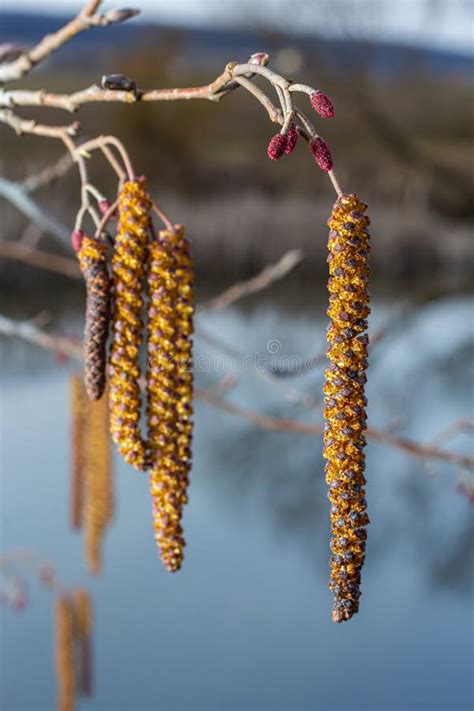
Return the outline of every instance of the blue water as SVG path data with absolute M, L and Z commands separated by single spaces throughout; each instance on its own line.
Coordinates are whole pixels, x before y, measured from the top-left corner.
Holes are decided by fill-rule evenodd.
M 50 559 L 64 582 L 88 585 L 94 600 L 95 696 L 80 701 L 79 709 L 103 711 L 469 711 L 472 707 L 472 514 L 467 500 L 456 491 L 457 470 L 438 462 L 423 464 L 386 445 L 369 443 L 367 469 L 370 528 L 360 613 L 348 623 L 335 626 L 330 620 L 330 596 L 328 590 L 328 511 L 319 438 L 259 430 L 248 422 L 197 402 L 192 487 L 184 521 L 188 543 L 185 565 L 176 576 L 165 573 L 158 562 L 152 535 L 146 479 L 116 460 L 117 514 L 105 541 L 105 570 L 101 577 L 91 580 L 85 571 L 80 536 L 68 530 L 68 367 L 53 364 L 49 355 L 12 342 L 4 346 L 1 439 L 2 548 L 27 547 Z M 373 349 L 369 385 L 369 420 L 380 428 L 396 421 L 405 435 L 427 440 L 455 419 L 472 415 L 468 344 L 472 334 L 472 315 L 468 301 L 459 299 L 427 305 Z M 13 615 L 1 609 L 2 711 L 50 711 L 56 702 L 52 655 L 52 600 L 49 593 L 30 583 L 30 603 L 24 613 Z M 322 325 L 308 315 L 285 315 L 265 307 L 200 317 L 206 330 L 249 352 L 267 353 L 268 340 L 279 340 L 281 355 L 308 355 L 323 346 Z M 239 384 L 225 396 L 254 410 L 320 423 L 321 412 L 290 403 L 250 368 L 237 374 Z M 322 368 L 284 379 L 285 386 L 319 398 Z M 216 385 L 223 372 L 198 372 L 200 387 Z M 469 439 L 462 435 L 444 445 L 469 452 Z M 374 308 L 372 328 L 389 318 L 388 308 Z M 199 357 L 217 353 L 198 337 L 195 350 Z

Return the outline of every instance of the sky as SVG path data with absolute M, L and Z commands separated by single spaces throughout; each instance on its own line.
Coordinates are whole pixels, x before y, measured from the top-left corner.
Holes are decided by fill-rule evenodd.
M 131 0 L 112 2 L 108 0 L 103 4 L 105 8 L 132 6 L 142 9 L 142 20 L 184 25 L 232 25 L 246 17 L 262 25 L 291 27 L 309 32 L 314 28 L 314 34 L 321 34 L 322 18 L 324 18 L 324 33 L 331 36 L 346 35 L 358 36 L 365 39 L 376 36 L 381 39 L 431 47 L 439 47 L 474 54 L 474 0 L 292 0 L 291 4 L 286 0 Z M 0 7 L 5 10 L 73 13 L 84 4 L 79 0 L 0 0 Z

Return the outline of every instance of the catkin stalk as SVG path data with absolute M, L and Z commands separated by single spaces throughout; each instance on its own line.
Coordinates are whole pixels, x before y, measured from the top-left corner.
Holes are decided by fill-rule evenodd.
M 329 222 L 329 299 L 328 358 L 330 362 L 325 375 L 325 420 L 324 455 L 326 459 L 326 480 L 329 486 L 329 497 L 331 504 L 331 575 L 330 588 L 333 593 L 333 621 L 338 622 L 350 619 L 359 609 L 361 570 L 364 562 L 367 533 L 365 527 L 369 523 L 364 490 L 366 407 L 364 388 L 366 380 L 368 338 L 366 334 L 369 297 L 367 286 L 369 275 L 368 258 L 369 248 L 368 217 L 364 214 L 367 206 L 354 195 L 344 195 L 336 202 Z

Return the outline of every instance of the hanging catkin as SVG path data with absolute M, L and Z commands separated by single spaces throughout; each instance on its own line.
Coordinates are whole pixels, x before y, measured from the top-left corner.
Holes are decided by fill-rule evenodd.
M 370 220 L 364 213 L 367 207 L 354 195 L 344 195 L 336 202 L 329 222 L 329 299 L 328 358 L 330 362 L 325 374 L 325 436 L 326 480 L 329 486 L 329 497 L 331 504 L 331 577 L 330 588 L 334 594 L 333 619 L 336 623 L 347 620 L 358 611 L 360 592 L 360 575 L 364 560 L 367 533 L 365 527 L 369 521 L 366 510 L 364 469 L 365 465 L 364 448 L 366 441 L 363 433 L 366 427 L 366 399 L 364 393 L 366 377 L 368 338 L 366 334 L 369 296 L 367 289 L 369 270 L 368 264 L 369 236 L 367 229 Z
M 77 691 L 82 695 L 90 695 L 92 688 L 91 647 L 92 621 L 92 604 L 88 591 L 82 588 L 76 588 L 73 592 L 72 596 L 74 611 L 74 633 L 77 651 L 76 657 L 78 661 L 76 679 Z
M 85 410 L 87 406 L 87 400 L 82 377 L 78 374 L 73 374 L 70 378 L 70 407 L 71 429 L 71 460 L 70 483 L 70 524 L 72 528 L 81 528 L 83 498 L 84 476 L 84 430 Z
M 55 600 L 55 664 L 58 688 L 58 694 L 57 707 L 58 711 L 73 711 L 75 704 L 75 681 L 74 658 L 74 622 L 72 605 L 68 597 L 61 595 Z
M 99 399 L 104 391 L 106 379 L 106 347 L 109 328 L 110 314 L 110 283 L 107 265 L 107 245 L 84 235 L 81 241 L 78 257 L 87 292 L 86 313 L 84 339 L 84 370 L 85 384 L 88 396 L 93 400 Z
M 112 437 L 125 461 L 142 471 L 146 468 L 146 447 L 140 432 L 140 411 L 141 403 L 139 381 L 140 376 L 139 355 L 143 326 L 142 318 L 143 300 L 142 293 L 146 262 L 146 252 L 149 234 L 151 202 L 146 189 L 145 180 L 125 182 L 119 197 L 119 220 L 112 263 L 112 274 L 114 293 L 114 301 L 112 323 L 112 339 L 110 353 L 110 387 L 111 429 Z
M 102 543 L 105 530 L 113 514 L 113 490 L 111 462 L 109 439 L 109 414 L 107 398 L 103 398 L 98 401 L 88 403 L 84 442 L 85 468 L 85 492 L 83 522 L 85 533 L 84 541 L 87 564 L 91 573 L 98 573 L 102 566 Z
M 155 537 L 163 564 L 171 572 L 178 570 L 182 562 L 185 544 L 181 522 L 183 506 L 187 503 L 187 491 L 191 458 L 192 422 L 192 379 L 191 358 L 193 322 L 193 270 L 188 242 L 184 237 L 183 227 L 177 226 L 174 231 L 166 230 L 160 232 L 157 241 L 150 244 L 148 282 L 149 307 L 148 314 L 148 376 L 147 380 L 148 402 L 147 414 L 148 422 L 148 440 L 152 467 L 150 473 L 150 488 L 152 499 Z

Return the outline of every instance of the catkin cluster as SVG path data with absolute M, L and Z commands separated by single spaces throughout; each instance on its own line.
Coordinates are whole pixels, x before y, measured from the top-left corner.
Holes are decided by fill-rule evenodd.
M 324 455 L 326 459 L 326 477 L 331 505 L 331 575 L 330 588 L 333 594 L 333 620 L 337 622 L 347 620 L 359 610 L 361 568 L 364 562 L 368 520 L 364 490 L 366 407 L 364 389 L 366 378 L 368 338 L 366 334 L 369 297 L 367 285 L 369 275 L 368 258 L 369 248 L 368 217 L 364 214 L 367 206 L 354 195 L 344 195 L 336 202 L 329 222 L 329 297 L 328 358 L 330 362 L 325 375 L 325 420 Z
M 194 302 L 193 289 L 193 268 L 189 245 L 181 226 L 170 227 L 155 237 L 150 218 L 151 204 L 143 177 L 125 182 L 118 198 L 118 224 L 113 251 L 111 273 L 112 295 L 108 393 L 111 435 L 125 461 L 141 471 L 149 469 L 155 536 L 163 563 L 169 571 L 180 569 L 185 544 L 181 525 L 182 509 L 187 500 L 188 477 L 191 464 L 192 420 L 192 342 Z M 100 568 L 100 543 L 111 513 L 110 461 L 103 427 L 106 419 L 106 405 L 99 399 L 94 410 L 80 402 L 84 427 L 78 434 L 74 425 L 75 458 L 71 518 L 76 527 L 83 521 L 86 529 L 86 553 L 90 571 L 97 572 Z M 106 247 L 77 231 L 72 236 L 87 286 L 88 302 L 86 321 L 86 383 L 90 396 L 97 395 L 97 378 L 91 364 L 98 365 L 98 341 L 102 343 L 100 353 L 101 367 L 104 362 L 109 311 L 105 307 L 105 296 L 109 294 Z M 147 344 L 148 366 L 146 384 L 147 436 L 141 436 L 141 405 L 140 350 L 144 332 L 143 312 L 145 283 L 148 301 Z M 78 472 L 84 470 L 86 481 L 80 482 Z
M 119 220 L 112 262 L 113 302 L 112 335 L 109 364 L 109 392 L 111 416 L 111 431 L 112 437 L 125 461 L 141 471 L 146 470 L 146 444 L 140 433 L 140 414 L 141 402 L 139 381 L 140 375 L 139 356 L 143 330 L 142 312 L 144 303 L 142 294 L 146 267 L 146 253 L 149 235 L 151 203 L 143 180 L 125 182 L 119 197 Z
M 106 349 L 110 317 L 110 283 L 107 262 L 107 246 L 95 239 L 84 236 L 81 241 L 78 257 L 87 292 L 87 298 L 84 339 L 84 361 L 85 383 L 88 396 L 93 400 L 98 400 L 103 395 L 106 379 Z
M 150 244 L 148 278 L 148 329 L 147 418 L 151 468 L 150 479 L 155 536 L 163 564 L 171 572 L 178 570 L 182 562 L 185 542 L 181 525 L 182 508 L 187 502 L 188 475 L 191 463 L 192 417 L 192 398 L 191 337 L 193 330 L 193 271 L 188 242 L 181 227 L 160 232 L 157 240 Z

